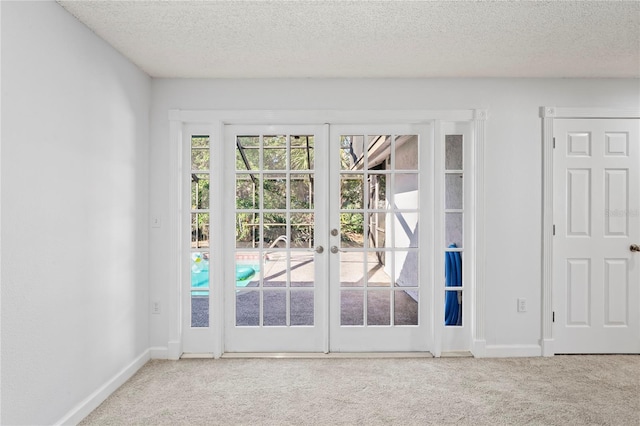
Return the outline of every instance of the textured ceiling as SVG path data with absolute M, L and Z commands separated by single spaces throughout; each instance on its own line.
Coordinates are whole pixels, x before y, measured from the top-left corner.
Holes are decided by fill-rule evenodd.
M 328 77 L 640 77 L 640 2 L 533 1 L 529 2 L 343 1 L 57 1 L 68 11 L 153 77 L 214 78 Z

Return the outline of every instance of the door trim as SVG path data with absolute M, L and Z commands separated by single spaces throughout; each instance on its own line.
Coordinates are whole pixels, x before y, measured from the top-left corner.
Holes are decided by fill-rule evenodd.
M 200 124 L 210 127 L 212 139 L 224 140 L 224 125 L 243 124 L 317 124 L 321 123 L 344 124 L 379 124 L 388 123 L 405 124 L 434 123 L 434 129 L 438 130 L 441 122 L 471 122 L 473 135 L 472 143 L 474 163 L 472 196 L 473 200 L 471 237 L 477 248 L 472 268 L 473 276 L 470 281 L 473 302 L 471 320 L 472 331 L 470 345 L 472 353 L 480 358 L 486 354 L 485 326 L 484 243 L 484 155 L 486 110 L 478 109 L 438 110 L 188 110 L 172 109 L 168 111 L 170 147 L 170 169 L 168 225 L 169 241 L 169 285 L 167 289 L 168 337 L 166 354 L 168 359 L 179 359 L 183 352 L 183 343 L 181 310 L 182 298 L 182 246 L 183 232 L 180 219 L 183 214 L 182 174 L 183 125 L 188 124 Z M 209 329 L 214 335 L 211 352 L 216 359 L 224 352 L 224 328 L 222 288 L 216 288 L 214 284 L 211 289 L 212 300 L 210 304 L 212 325 Z M 435 357 L 440 355 L 439 338 L 445 325 L 435 315 L 432 319 Z
M 553 119 L 580 118 L 584 119 L 593 118 L 640 118 L 640 110 L 632 108 L 619 109 L 605 108 L 573 108 L 549 106 L 542 106 L 539 111 L 542 119 L 543 143 L 543 194 L 542 227 L 542 334 L 540 343 L 542 356 L 551 356 L 555 355 L 553 332 L 553 302 L 552 298 L 553 286 L 553 278 L 552 273 L 554 257 L 553 250 L 553 192 L 554 188 L 553 171 Z

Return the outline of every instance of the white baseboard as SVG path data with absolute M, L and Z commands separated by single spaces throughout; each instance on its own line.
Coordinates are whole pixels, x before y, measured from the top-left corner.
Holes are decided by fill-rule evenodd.
M 65 416 L 55 423 L 55 425 L 76 425 L 88 415 L 112 394 L 116 390 L 137 372 L 150 358 L 150 352 L 148 349 L 135 359 L 112 378 L 68 412 Z
M 554 356 L 555 353 L 554 348 L 554 339 L 542 339 L 541 342 L 542 352 L 542 356 L 548 357 L 553 356 Z
M 170 341 L 167 346 L 158 346 L 149 348 L 150 354 L 150 358 L 153 359 L 178 360 L 183 355 L 180 341 Z
M 540 357 L 542 354 L 542 348 L 538 345 L 486 345 L 485 350 L 485 357 L 493 358 L 510 357 Z
M 149 350 L 151 359 L 168 359 L 168 348 L 166 347 L 151 347 Z
M 486 340 L 473 340 L 472 344 L 472 348 L 471 352 L 475 358 L 483 358 L 487 356 L 486 353 Z
M 173 360 L 177 360 L 181 358 L 182 352 L 182 342 L 180 341 L 169 341 L 168 344 L 167 359 Z

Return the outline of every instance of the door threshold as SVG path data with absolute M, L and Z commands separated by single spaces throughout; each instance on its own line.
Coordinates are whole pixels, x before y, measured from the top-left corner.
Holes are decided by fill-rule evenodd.
M 299 353 L 293 352 L 283 352 L 281 353 L 226 353 L 222 354 L 221 358 L 226 359 L 253 359 L 257 358 L 264 359 L 358 359 L 367 358 L 371 359 L 380 358 L 434 358 L 430 352 L 341 352 L 319 353 L 311 353 L 303 352 Z
M 473 357 L 472 353 L 468 351 L 444 351 L 441 353 L 441 357 L 443 358 L 468 357 Z

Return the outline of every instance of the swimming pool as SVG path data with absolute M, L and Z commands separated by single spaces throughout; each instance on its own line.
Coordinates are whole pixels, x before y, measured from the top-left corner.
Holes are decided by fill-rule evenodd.
M 209 287 L 209 259 L 205 258 L 199 253 L 193 253 L 191 260 L 191 285 L 192 289 L 197 288 L 205 288 Z M 236 263 L 236 287 L 246 287 L 259 273 L 259 264 L 244 264 Z M 192 295 L 208 296 L 208 291 L 197 291 L 192 290 Z

